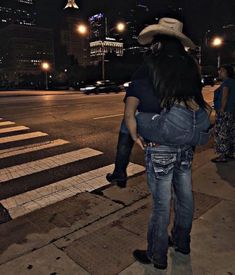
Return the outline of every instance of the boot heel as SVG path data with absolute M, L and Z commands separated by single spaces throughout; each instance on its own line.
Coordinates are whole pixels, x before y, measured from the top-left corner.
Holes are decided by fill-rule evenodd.
M 117 182 L 117 186 L 120 188 L 126 188 L 127 182 L 126 180 L 118 180 Z

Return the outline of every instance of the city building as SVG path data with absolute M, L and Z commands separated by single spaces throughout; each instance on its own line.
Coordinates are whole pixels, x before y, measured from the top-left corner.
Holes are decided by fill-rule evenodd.
M 132 8 L 119 13 L 121 19 L 122 17 L 123 19 L 126 23 L 126 30 L 122 36 L 124 45 L 124 51 L 129 54 L 133 54 L 145 51 L 145 47 L 140 46 L 137 40 L 139 34 L 142 29 L 149 24 L 153 23 L 150 19 L 150 13 L 148 5 L 147 5 L 145 0 L 129 0 L 128 5 Z
M 35 0 L 1 0 L 0 3 L 0 28 L 6 26 L 10 24 L 16 24 L 30 26 L 35 26 L 36 24 L 36 15 Z
M 137 0 L 139 1 L 133 1 L 135 2 L 129 12 L 126 18 L 127 22 L 127 29 L 128 35 L 127 44 L 131 46 L 139 44 L 137 42 L 137 40 L 138 36 L 140 32 L 146 24 L 147 23 L 147 19 L 149 15 L 149 9 L 146 3 L 145 2 L 147 1 L 143 1 Z
M 4 28 L 0 29 L 1 44 L 0 45 L 0 73 L 5 75 L 9 82 L 17 82 L 24 75 L 35 74 L 39 74 L 41 71 L 41 65 L 43 61 L 47 61 L 53 70 L 54 64 L 54 49 L 53 36 L 51 30 L 42 28 L 17 25 L 12 24 Z
M 83 23 L 83 21 L 79 15 L 79 10 L 70 8 L 67 8 L 63 13 L 63 18 L 59 27 L 57 31 L 60 35 L 60 43 L 65 49 L 67 55 L 73 57 L 80 66 L 85 66 L 89 65 L 90 52 L 89 51 L 89 34 L 87 33 L 81 34 L 78 30 L 78 26 Z
M 106 38 L 106 40 L 101 40 L 90 42 L 90 55 L 94 63 L 95 62 L 101 60 L 103 56 L 104 56 L 107 54 L 113 54 L 117 56 L 123 56 L 123 43 L 121 42 L 119 42 L 114 39 L 110 38 Z
M 99 13 L 94 15 L 90 17 L 89 16 L 90 32 L 90 41 L 95 41 L 104 40 L 106 35 L 107 35 L 107 17 L 105 17 L 104 13 Z
M 116 36 L 115 29 L 115 27 L 111 28 L 113 27 L 108 26 L 108 19 L 104 13 L 99 13 L 94 15 L 89 18 L 90 30 L 90 52 L 91 64 L 97 64 L 103 59 L 104 59 L 107 54 L 109 54 L 117 56 L 123 56 L 123 42 L 119 42 L 119 41 L 113 37 Z

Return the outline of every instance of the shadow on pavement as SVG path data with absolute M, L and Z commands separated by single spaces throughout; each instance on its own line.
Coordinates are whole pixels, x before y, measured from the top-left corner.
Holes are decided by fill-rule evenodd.
M 193 273 L 191 263 L 191 259 L 190 255 L 182 255 L 182 254 L 171 251 L 170 255 L 172 259 L 171 270 L 171 271 L 170 275 L 178 275 L 183 274 L 192 275 Z
M 235 160 L 233 160 L 226 163 L 218 163 L 216 164 L 217 170 L 217 172 L 223 180 L 227 181 L 232 187 L 235 187 Z

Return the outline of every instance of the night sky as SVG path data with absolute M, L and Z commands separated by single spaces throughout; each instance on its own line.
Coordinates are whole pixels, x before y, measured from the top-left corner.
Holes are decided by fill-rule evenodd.
M 212 34 L 221 30 L 222 26 L 230 24 L 235 24 L 235 0 L 145 0 L 150 9 L 150 14 L 149 23 L 154 23 L 154 17 L 173 16 L 180 18 L 176 13 L 169 10 L 168 6 L 177 7 L 183 7 L 183 12 L 179 15 L 183 18 L 184 26 L 184 32 L 192 38 L 196 42 L 200 41 L 200 40 L 207 30 L 210 29 Z M 121 0 L 117 1 L 105 0 L 76 0 L 76 2 L 80 8 L 79 13 L 80 16 L 85 19 L 91 15 L 103 11 L 111 18 L 118 19 L 117 16 L 119 10 L 128 10 L 132 7 L 133 0 Z M 56 24 L 57 20 L 60 20 L 61 16 L 63 16 L 63 8 L 67 2 L 66 0 L 37 0 L 39 11 L 39 22 L 46 27 L 50 27 Z

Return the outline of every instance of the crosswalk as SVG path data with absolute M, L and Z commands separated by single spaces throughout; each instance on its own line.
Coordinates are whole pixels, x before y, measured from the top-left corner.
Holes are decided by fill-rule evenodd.
M 41 132 L 34 132 L 26 134 L 21 134 L 12 136 L 4 137 L 0 138 L 0 144 L 8 143 L 12 142 L 25 140 L 39 137 L 47 136 L 48 134 Z
M 49 176 L 52 170 L 59 169 L 63 167 L 78 163 L 81 161 L 88 161 L 95 157 L 104 155 L 104 153 L 94 148 L 81 148 L 77 149 L 65 148 L 65 152 L 60 152 L 47 157 L 37 156 L 34 160 L 34 155 L 46 150 L 51 149 L 59 151 L 71 142 L 61 139 L 52 140 L 48 134 L 40 131 L 35 132 L 31 132 L 29 127 L 25 126 L 15 126 L 16 123 L 11 121 L 4 121 L 4 118 L 0 118 L 0 145 L 7 148 L 0 148 L 0 191 L 2 186 L 9 185 L 12 191 L 16 185 L 17 181 L 21 181 L 23 186 L 25 181 L 30 182 L 30 187 L 26 191 L 23 187 L 19 192 L 19 185 L 16 193 L 12 195 L 5 195 L 0 202 L 8 211 L 12 219 L 13 219 L 63 200 L 82 192 L 90 192 L 110 184 L 106 179 L 106 174 L 113 170 L 114 164 L 104 166 L 85 172 L 73 175 L 61 180 L 56 180 L 45 185 L 46 180 L 39 177 L 38 181 L 42 180 L 36 184 L 34 175 L 42 173 Z M 145 171 L 144 167 L 138 164 L 130 163 L 127 170 L 129 177 Z M 15 165 L 7 164 L 9 160 L 19 161 L 23 158 L 23 163 Z M 19 146 L 18 142 L 23 142 L 28 144 Z M 38 138 L 47 138 L 39 143 Z M 30 162 L 26 156 L 30 155 Z M 23 130 L 25 133 L 18 133 Z M 16 136 L 13 132 L 17 132 Z M 31 178 L 33 179 L 31 184 Z
M 6 126 L 13 125 L 16 123 L 9 121 L 3 121 L 5 122 L 0 122 L 0 126 Z
M 30 128 L 23 126 L 18 126 L 16 127 L 11 127 L 0 129 L 0 134 L 8 133 L 13 132 L 21 131 L 22 130 L 26 130 Z

